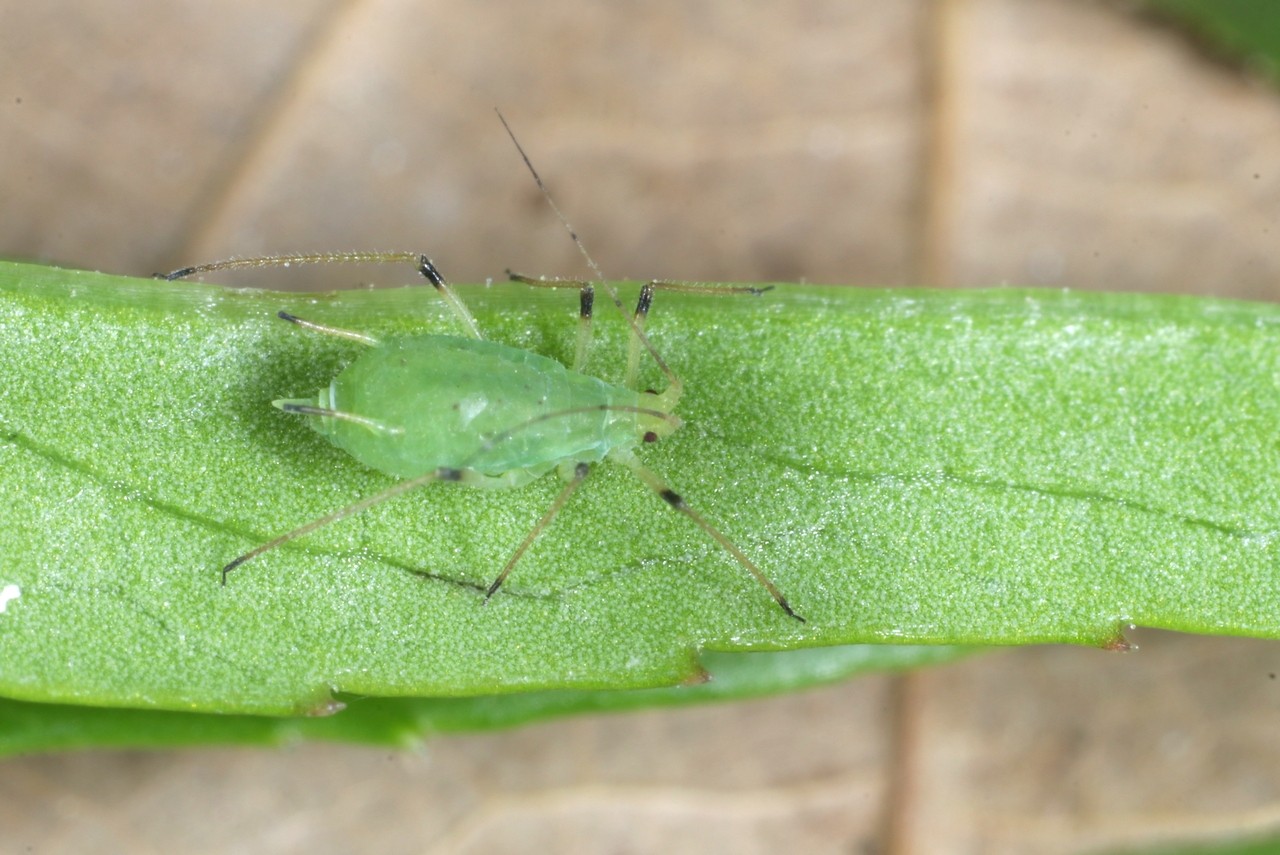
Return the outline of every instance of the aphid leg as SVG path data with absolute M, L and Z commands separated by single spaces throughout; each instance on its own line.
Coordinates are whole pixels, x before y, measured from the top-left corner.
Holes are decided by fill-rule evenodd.
M 685 293 L 761 295 L 773 286 L 715 286 L 669 280 L 651 280 L 642 286 L 632 318 L 632 330 L 629 339 L 626 373 L 623 385 L 634 389 L 641 351 L 649 346 L 645 334 L 645 326 L 655 291 L 660 289 Z M 507 270 L 509 280 L 536 287 L 553 288 L 575 288 L 581 291 L 580 325 L 573 371 L 583 371 L 592 338 L 592 315 L 594 300 L 594 288 L 591 283 L 577 279 L 527 276 Z M 666 393 L 672 406 L 679 397 L 680 381 L 666 365 L 660 362 L 660 366 L 677 391 Z
M 642 286 L 633 317 L 634 321 L 632 333 L 629 337 L 627 365 L 623 383 L 625 387 L 634 389 L 638 370 L 642 339 L 648 314 L 651 307 L 654 291 L 654 283 L 650 282 Z
M 510 281 L 518 282 L 535 287 L 554 288 L 574 288 L 580 291 L 580 299 L 579 326 L 574 361 L 571 369 L 579 372 L 584 371 L 593 336 L 592 324 L 595 290 L 591 283 L 580 280 L 524 276 L 508 270 L 507 274 Z
M 590 466 L 584 462 L 579 462 L 572 468 L 568 482 L 545 513 L 538 521 L 520 544 L 487 590 L 485 597 L 486 604 L 500 587 L 527 550 L 551 523 L 569 499 L 589 474 Z
M 473 470 L 446 468 L 442 467 L 416 477 L 397 482 L 381 492 L 368 497 L 310 522 L 259 546 L 233 560 L 222 568 L 222 583 L 225 587 L 228 574 L 246 562 L 278 547 L 330 524 L 340 521 L 417 488 L 436 481 L 465 483 L 471 486 L 501 488 L 520 486 L 528 480 L 526 475 L 519 471 L 500 476 L 487 476 Z
M 246 268 L 285 267 L 310 264 L 367 263 L 387 264 L 412 263 L 423 277 L 435 287 L 451 310 L 462 322 L 469 336 L 476 339 L 482 338 L 474 317 L 428 257 L 420 253 L 397 251 L 393 252 L 357 251 L 358 252 L 305 253 L 232 259 L 187 267 L 155 276 L 171 281 L 205 273 Z M 327 331 L 317 325 L 318 331 Z
M 627 466 L 635 475 L 655 492 L 671 507 L 690 519 L 732 556 L 762 585 L 786 614 L 800 622 L 805 622 L 804 618 L 795 612 L 776 585 L 735 544 L 688 505 L 679 494 L 672 490 L 660 476 L 643 466 L 635 456 L 628 451 L 616 449 L 608 456 L 613 460 Z
M 337 522 L 404 493 L 437 480 L 459 480 L 452 476 L 457 470 L 438 469 L 418 477 L 398 482 L 387 489 L 308 523 L 263 544 L 233 560 L 222 568 L 222 583 L 225 587 L 228 574 L 246 562 L 262 554 L 332 523 Z
M 421 257 L 419 253 L 403 252 L 323 252 L 266 256 L 225 260 L 182 268 L 166 274 L 156 274 L 156 277 L 172 281 L 200 274 L 225 270 L 249 268 L 282 267 L 311 264 L 362 263 L 417 263 Z
M 628 388 L 635 388 L 635 382 L 647 316 L 652 304 L 654 293 L 658 289 L 677 292 L 722 295 L 742 294 L 759 295 L 773 288 L 770 286 L 761 287 L 753 286 L 715 286 L 669 280 L 651 280 L 642 287 L 634 315 L 634 329 L 629 341 L 627 368 L 624 383 Z
M 378 343 L 377 339 L 362 333 L 321 324 L 303 319 L 282 310 L 276 314 L 279 318 L 307 330 L 346 339 L 371 346 Z
M 429 258 L 425 255 L 419 255 L 418 260 L 418 271 L 437 291 L 445 301 L 448 306 L 464 325 L 468 334 L 472 338 L 479 340 L 483 338 L 474 317 L 456 292 L 447 282 Z
M 758 296 L 775 289 L 774 285 L 724 285 L 661 279 L 662 280 L 651 280 L 650 284 L 656 289 L 685 293 L 694 293 L 716 295 L 743 295 Z

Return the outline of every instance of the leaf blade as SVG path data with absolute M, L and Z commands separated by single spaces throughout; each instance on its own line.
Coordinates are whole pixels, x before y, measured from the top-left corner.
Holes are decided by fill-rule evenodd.
M 679 683 L 698 673 L 698 651 L 766 650 L 868 642 L 957 644 L 1116 643 L 1124 623 L 1264 636 L 1277 635 L 1273 533 L 1280 497 L 1275 306 L 1193 298 L 1058 292 L 897 292 L 784 286 L 761 300 L 661 294 L 650 329 L 691 390 L 679 410 L 687 426 L 644 458 L 768 571 L 810 624 L 795 626 L 735 564 L 621 471 L 595 474 L 488 607 L 480 591 L 558 490 L 553 478 L 516 491 L 423 490 L 267 555 L 219 587 L 217 568 L 248 547 L 388 484 L 267 404 L 320 386 L 354 351 L 272 320 L 281 307 L 327 323 L 379 332 L 448 328 L 448 317 L 423 289 L 300 296 L 122 279 L 12 264 L 0 271 L 0 370 L 7 390 L 0 416 L 4 546 L 9 556 L 0 580 L 22 590 L 0 618 L 0 693 L 26 700 L 270 714 L 327 711 L 336 692 L 383 696 L 454 696 L 552 689 L 638 688 Z M 565 358 L 573 346 L 573 302 L 512 287 L 463 291 L 493 338 Z M 613 367 L 623 351 L 623 326 L 602 324 L 595 364 Z

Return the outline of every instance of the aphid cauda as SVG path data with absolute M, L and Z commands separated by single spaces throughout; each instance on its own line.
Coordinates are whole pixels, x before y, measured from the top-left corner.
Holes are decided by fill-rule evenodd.
M 583 280 L 535 278 L 510 273 L 510 280 L 538 287 L 577 289 L 580 296 L 580 320 L 574 365 L 569 369 L 549 357 L 484 339 L 470 311 L 427 256 L 413 253 L 329 253 L 238 259 L 180 269 L 164 277 L 171 280 L 216 270 L 311 263 L 364 262 L 415 263 L 467 330 L 467 336 L 429 334 L 377 339 L 363 333 L 316 324 L 281 310 L 278 317 L 309 331 L 354 340 L 369 348 L 313 397 L 273 401 L 280 410 L 309 417 L 312 427 L 361 463 L 402 480 L 382 492 L 303 525 L 236 558 L 222 569 L 222 580 L 243 563 L 285 543 L 428 483 L 442 481 L 483 488 L 518 488 L 556 469 L 567 483 L 488 587 L 485 602 L 494 595 L 523 555 L 587 477 L 593 464 L 608 460 L 627 467 L 672 508 L 689 518 L 746 569 L 767 591 L 786 614 L 803 622 L 775 584 L 731 541 L 634 456 L 635 447 L 670 435 L 681 423 L 673 413 L 684 386 L 646 336 L 643 328 L 656 290 L 760 294 L 756 287 L 719 288 L 667 281 L 651 281 L 642 287 L 635 313 L 628 312 L 554 202 L 515 136 L 502 120 L 531 174 L 583 255 L 604 291 L 630 325 L 628 361 L 624 384 L 616 386 L 582 372 L 591 346 L 594 284 Z M 633 390 L 642 349 L 659 366 L 668 383 L 662 392 Z

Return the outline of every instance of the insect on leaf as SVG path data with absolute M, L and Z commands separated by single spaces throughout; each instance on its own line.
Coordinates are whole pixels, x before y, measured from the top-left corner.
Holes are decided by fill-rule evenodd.
M 1280 633 L 1274 530 L 1280 511 L 1280 354 L 1276 306 L 1194 298 L 1022 291 L 918 292 L 782 286 L 756 300 L 662 293 L 648 321 L 652 338 L 685 382 L 680 431 L 637 452 L 771 576 L 809 623 L 792 622 L 722 550 L 619 467 L 599 468 L 486 606 L 484 588 L 561 488 L 552 476 L 515 490 L 482 491 L 435 483 L 263 555 L 219 585 L 222 564 L 264 540 L 391 485 L 269 402 L 319 389 L 360 352 L 361 344 L 302 334 L 274 317 L 279 309 L 376 336 L 460 330 L 429 288 L 300 296 L 7 265 L 0 272 L 0 589 L 11 592 L 0 614 L 0 694 L 27 700 L 273 714 L 333 710 L 332 696 L 438 696 L 670 685 L 697 677 L 699 653 L 871 642 L 948 644 L 1117 643 L 1125 623 L 1271 637 Z M 506 285 L 460 290 L 489 338 L 570 362 L 575 349 L 573 296 Z M 598 323 L 598 366 L 625 364 L 627 329 L 618 321 Z M 645 367 L 641 388 L 663 379 Z

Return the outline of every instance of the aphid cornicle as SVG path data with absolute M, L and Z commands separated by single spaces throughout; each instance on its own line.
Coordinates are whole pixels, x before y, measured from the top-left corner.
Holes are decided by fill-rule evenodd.
M 712 287 L 656 280 L 643 285 L 635 314 L 626 313 L 613 287 L 603 276 L 555 204 L 504 118 L 503 123 L 546 199 L 572 237 L 607 294 L 631 327 L 625 383 L 616 386 L 582 372 L 591 344 L 594 284 L 582 280 L 534 278 L 510 274 L 511 279 L 531 286 L 576 289 L 580 292 L 580 326 L 574 363 L 571 368 L 540 354 L 483 339 L 470 311 L 427 257 L 409 253 L 326 253 L 231 260 L 181 269 L 165 276 L 170 279 L 231 268 L 338 262 L 414 262 L 462 323 L 468 336 L 429 334 L 376 339 L 362 333 L 313 323 L 281 310 L 278 317 L 311 331 L 357 341 L 370 347 L 313 397 L 273 401 L 283 411 L 311 417 L 311 426 L 362 464 L 403 479 L 384 491 L 301 526 L 238 557 L 222 569 L 222 582 L 239 565 L 291 540 L 431 482 L 444 481 L 485 488 L 518 487 L 558 469 L 566 485 L 487 589 L 485 600 L 493 596 L 530 545 L 542 533 L 588 475 L 592 464 L 607 460 L 624 465 L 674 509 L 688 517 L 725 550 L 765 588 L 786 614 L 802 622 L 778 588 L 735 544 L 688 505 L 663 479 L 639 463 L 632 449 L 667 436 L 680 425 L 673 411 L 683 386 L 644 333 L 644 323 L 656 290 L 721 293 L 760 293 L 761 289 Z M 646 351 L 668 379 L 662 392 L 633 390 L 640 351 Z

